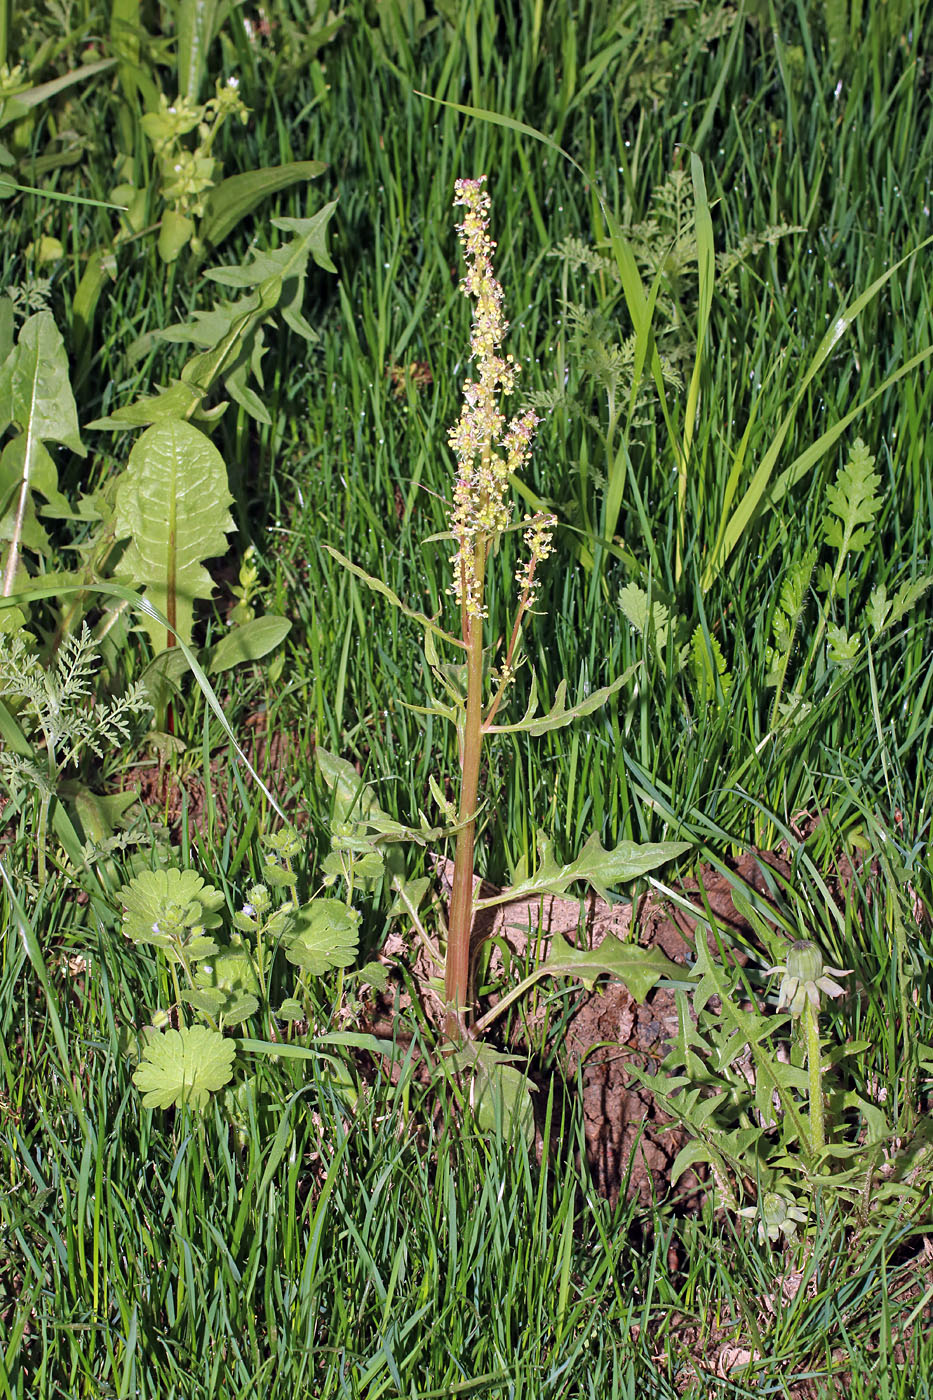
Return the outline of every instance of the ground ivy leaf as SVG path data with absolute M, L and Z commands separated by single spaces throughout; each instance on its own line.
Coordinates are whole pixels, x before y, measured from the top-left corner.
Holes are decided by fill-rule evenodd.
M 319 976 L 333 968 L 350 966 L 358 953 L 360 915 L 356 910 L 337 899 L 321 897 L 312 900 L 297 911 L 292 932 L 288 936 L 286 955 L 289 961 L 314 976 Z
M 134 1082 L 143 1095 L 143 1106 L 150 1108 L 163 1108 L 184 1104 L 195 1109 L 205 1108 L 211 1094 L 227 1085 L 232 1077 L 236 1045 L 218 1032 L 205 1027 L 196 1026 L 150 1034 L 142 1054 L 139 1066 L 133 1076 Z
M 123 933 L 136 943 L 147 943 L 169 952 L 183 948 L 187 957 L 202 958 L 217 951 L 216 943 L 204 935 L 206 930 L 217 926 L 221 922 L 215 911 L 224 904 L 223 893 L 205 885 L 196 871 L 169 868 L 161 870 L 141 872 L 118 892 L 124 909 Z

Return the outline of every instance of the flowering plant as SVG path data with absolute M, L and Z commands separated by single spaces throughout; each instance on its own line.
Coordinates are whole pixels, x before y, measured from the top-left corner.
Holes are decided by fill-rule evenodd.
M 444 968 L 445 1031 L 449 1039 L 464 1044 L 542 975 L 578 976 L 590 982 L 603 973 L 636 981 L 645 990 L 675 969 L 656 951 L 622 946 L 612 937 L 595 950 L 578 949 L 560 940 L 550 956 L 475 1027 L 471 1026 L 471 934 L 475 909 L 536 895 L 560 894 L 580 880 L 602 890 L 642 875 L 689 848 L 684 841 L 641 845 L 625 841 L 609 852 L 594 834 L 571 864 L 559 865 L 545 836 L 539 834 L 537 868 L 530 872 L 523 863 L 514 886 L 479 902 L 474 895 L 474 863 L 482 748 L 485 737 L 504 732 L 540 735 L 601 707 L 629 678 L 622 676 L 568 708 L 565 681 L 560 682 L 549 713 L 537 715 L 537 682 L 532 675 L 529 702 L 521 720 L 503 723 L 501 715 L 520 664 L 522 631 L 538 597 L 540 566 L 552 552 L 556 517 L 544 511 L 514 523 L 510 492 L 512 479 L 526 467 L 538 418 L 527 408 L 506 420 L 498 401 L 513 391 L 520 366 L 501 348 L 508 326 L 503 313 L 503 293 L 491 266 L 495 245 L 488 233 L 490 202 L 483 177 L 456 181 L 454 204 L 466 210 L 458 230 L 467 266 L 461 288 L 474 304 L 470 349 L 475 375 L 464 384 L 462 412 L 447 436 L 457 462 L 448 535 L 453 541 L 451 594 L 458 608 L 458 633 L 445 631 L 435 620 L 406 606 L 381 580 L 371 577 L 332 547 L 330 554 L 424 629 L 426 659 L 445 700 L 434 699 L 423 711 L 456 724 L 460 773 L 457 803 L 447 803 L 435 781 L 431 788 L 449 824 L 445 827 L 403 828 L 381 811 L 367 785 L 359 784 L 348 808 L 346 798 L 353 785 L 339 759 L 317 750 L 323 777 L 333 786 L 341 817 L 335 841 L 376 856 L 388 841 L 414 840 L 424 845 L 450 835 L 456 839 L 445 954 L 430 949 Z M 504 648 L 493 650 L 483 644 L 488 617 L 487 572 L 505 533 L 521 531 L 526 553 L 515 574 L 515 605 Z M 454 1057 L 456 1069 L 468 1066 L 490 1084 L 502 1081 L 504 1070 L 476 1048 Z M 455 650 L 462 662 L 462 683 L 439 661 L 438 642 Z M 400 909 L 412 917 L 413 904 L 396 878 Z M 414 922 L 423 943 L 428 937 L 415 916 Z

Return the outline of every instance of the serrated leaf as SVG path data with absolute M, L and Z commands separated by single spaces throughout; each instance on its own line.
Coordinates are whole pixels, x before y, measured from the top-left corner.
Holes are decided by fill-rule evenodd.
M 610 934 L 606 936 L 598 947 L 591 949 L 576 948 L 558 934 L 554 936 L 551 951 L 542 966 L 549 975 L 577 978 L 591 988 L 598 977 L 605 975 L 623 983 L 637 1002 L 643 1002 L 650 991 L 662 978 L 681 980 L 688 975 L 683 968 L 672 962 L 657 948 L 645 948 L 633 943 L 627 943 Z
M 310 901 L 296 912 L 292 929 L 286 938 L 285 949 L 288 961 L 314 976 L 319 976 L 334 968 L 352 965 L 358 953 L 360 916 L 357 910 L 334 898 L 320 897 Z
M 892 606 L 887 597 L 887 591 L 883 583 L 872 589 L 869 602 L 865 609 L 865 619 L 871 629 L 873 636 L 877 636 L 883 629 L 891 613 Z
M 843 670 L 850 670 L 855 664 L 861 645 L 860 636 L 856 633 L 849 635 L 844 628 L 835 624 L 829 624 L 827 628 L 828 650 L 829 659 Z
M 715 702 L 717 695 L 717 679 L 724 698 L 728 698 L 732 680 L 718 641 L 712 633 L 705 633 L 699 624 L 693 634 L 690 646 L 690 653 L 695 682 L 699 699 L 707 703 Z
M 278 1010 L 275 1014 L 278 1019 L 288 1022 L 296 1021 L 303 1018 L 304 1012 L 302 1005 L 296 998 L 286 998 L 282 1003 Z
M 215 674 L 242 664 L 256 661 L 264 657 L 282 642 L 291 629 L 292 624 L 288 619 L 274 614 L 267 614 L 237 626 L 228 633 L 212 648 L 205 668 L 208 674 Z
M 875 459 L 859 437 L 853 445 L 848 460 L 838 473 L 835 483 L 827 489 L 826 505 L 833 518 L 826 517 L 823 522 L 824 537 L 829 545 L 837 549 L 840 561 L 848 554 L 862 550 L 872 537 L 875 518 L 882 505 L 882 498 L 877 494 L 881 481 L 881 476 L 872 470 Z
M 116 491 L 115 538 L 130 541 L 116 569 L 117 577 L 145 590 L 145 598 L 164 614 L 184 642 L 190 643 L 195 599 L 211 597 L 212 582 L 200 561 L 227 552 L 226 534 L 235 528 L 227 506 L 232 503 L 223 458 L 207 437 L 190 423 L 171 420 L 148 428 L 134 446 Z M 175 638 L 148 616 L 144 622 L 157 652 L 173 644 Z
M 575 861 L 560 866 L 553 856 L 553 843 L 544 837 L 539 838 L 539 859 L 536 871 L 496 896 L 475 901 L 474 908 L 482 908 L 539 894 L 563 894 L 574 882 L 587 881 L 603 896 L 611 888 L 640 877 L 685 853 L 691 848 L 691 842 L 642 843 L 622 842 L 609 852 L 602 847 L 598 835 L 594 832 Z
M 148 1108 L 164 1108 L 184 1104 L 193 1109 L 204 1109 L 212 1094 L 223 1088 L 232 1079 L 235 1045 L 218 1032 L 205 1027 L 196 1026 L 176 1030 L 172 1029 L 149 1036 L 133 1079 L 143 1096 L 143 1105 Z
M 892 601 L 889 615 L 886 619 L 885 626 L 889 628 L 896 626 L 917 604 L 933 584 L 933 575 L 926 574 L 918 577 L 905 583 L 899 587 Z
M 671 611 L 663 602 L 654 597 L 649 598 L 648 593 L 632 581 L 620 590 L 619 606 L 628 621 L 642 636 L 646 637 L 654 654 L 662 657 L 671 635 Z

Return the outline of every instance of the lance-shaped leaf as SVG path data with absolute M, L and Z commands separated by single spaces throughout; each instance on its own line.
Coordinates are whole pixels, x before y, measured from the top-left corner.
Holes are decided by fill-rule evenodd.
M 135 587 L 145 587 L 145 598 L 164 614 L 186 644 L 191 638 L 194 601 L 211 596 L 212 582 L 200 561 L 227 552 L 226 533 L 235 528 L 227 507 L 231 502 L 224 460 L 206 436 L 189 423 L 167 421 L 148 428 L 135 445 L 117 489 L 115 521 L 116 538 L 131 540 L 115 572 Z M 150 618 L 145 622 L 156 652 L 174 644 L 174 637 Z
M 397 594 L 380 579 L 368 574 L 346 556 L 330 545 L 324 545 L 326 549 L 340 564 L 372 590 L 383 596 L 404 615 L 415 621 L 428 633 L 432 633 L 454 647 L 465 651 L 464 642 L 448 633 L 430 618 L 404 604 Z
M 637 662 L 608 686 L 598 689 L 568 709 L 566 705 L 567 682 L 563 679 L 559 684 L 551 710 L 541 718 L 534 718 L 537 708 L 537 690 L 534 675 L 532 681 L 531 693 L 525 715 L 521 721 L 511 724 L 485 726 L 486 733 L 526 732 L 535 736 L 563 727 L 575 720 L 598 709 L 627 682 L 642 662 Z
M 61 504 L 54 462 L 42 443 L 59 442 L 80 456 L 87 455 L 79 434 L 76 407 L 69 381 L 68 364 L 63 341 L 50 312 L 42 311 L 28 318 L 21 329 L 17 344 L 8 354 L 0 370 L 0 432 L 13 424 L 19 430 L 17 438 L 7 446 L 0 464 L 0 538 L 10 541 L 3 577 L 2 594 L 10 597 L 16 576 L 21 545 L 28 540 L 38 550 L 45 550 L 45 535 L 35 520 L 34 490 L 56 506 Z
M 624 841 L 608 852 L 602 846 L 598 836 L 594 832 L 575 861 L 562 865 L 554 858 L 552 843 L 545 837 L 539 837 L 539 864 L 534 874 L 525 876 L 519 867 L 517 883 L 495 896 L 475 901 L 474 908 L 482 908 L 540 894 L 562 895 L 575 881 L 587 881 L 603 898 L 609 889 L 644 875 L 690 850 L 690 842 L 636 843 Z
M 196 1026 L 149 1034 L 133 1081 L 142 1093 L 144 1106 L 164 1108 L 184 1104 L 193 1109 L 203 1109 L 208 1102 L 211 1094 L 223 1088 L 232 1077 L 236 1046 L 218 1032 L 205 1027 Z

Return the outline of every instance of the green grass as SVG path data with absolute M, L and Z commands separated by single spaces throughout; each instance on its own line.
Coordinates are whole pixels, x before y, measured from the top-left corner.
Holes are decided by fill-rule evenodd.
M 600 6 L 356 4 L 313 62 L 290 61 L 280 24 L 306 12 L 279 0 L 268 44 L 253 47 L 235 18 L 212 51 L 212 72 L 238 67 L 252 123 L 220 139 L 226 173 L 306 157 L 329 163 L 320 180 L 272 200 L 219 251 L 225 262 L 278 239 L 268 213 L 308 214 L 339 195 L 331 245 L 338 277 L 314 270 L 303 311 L 321 337 L 311 349 L 282 327 L 264 359 L 269 427 L 229 410 L 215 438 L 229 466 L 241 549 L 252 540 L 264 570 L 266 607 L 294 619 L 281 676 L 241 671 L 220 698 L 238 735 L 258 713 L 287 746 L 274 765 L 281 801 L 308 834 L 302 894 L 315 889 L 330 810 L 312 759 L 315 743 L 358 761 L 386 809 L 406 822 L 433 808 L 427 781 L 454 773 L 455 735 L 412 712 L 431 684 L 415 628 L 333 563 L 332 544 L 429 615 L 446 606 L 449 544 L 425 539 L 444 530 L 453 470 L 445 432 L 458 415 L 469 330 L 450 205 L 455 177 L 487 172 L 511 350 L 522 363 L 520 391 L 553 397 L 523 487 L 555 507 L 562 523 L 528 642 L 543 696 L 594 689 L 641 660 L 639 676 L 606 710 L 535 742 L 502 741 L 491 751 L 482 872 L 503 883 L 543 829 L 570 860 L 586 838 L 695 841 L 694 865 L 785 841 L 795 872 L 781 907 L 859 986 L 823 1027 L 833 1042 L 865 1041 L 846 1083 L 870 1095 L 878 1083 L 905 1133 L 929 1107 L 931 942 L 913 899 L 930 904 L 931 668 L 930 595 L 842 681 L 818 659 L 806 687 L 807 721 L 773 739 L 765 649 L 786 570 L 821 539 L 827 488 L 858 434 L 875 454 L 885 500 L 874 538 L 853 563 L 838 618 L 851 628 L 873 588 L 933 570 L 932 382 L 925 364 L 883 393 L 778 504 L 758 511 L 722 574 L 705 593 L 700 582 L 739 444 L 754 411 L 741 495 L 837 312 L 932 233 L 933 129 L 926 119 L 931 5 L 865 6 L 859 43 L 829 42 L 830 6 L 758 6 L 706 39 L 716 6 L 654 22 L 643 5 Z M 28 821 L 14 816 L 0 850 L 35 939 L 23 941 L 8 887 L 0 890 L 0 1143 L 0 1394 L 14 1396 L 565 1397 L 796 1394 L 922 1397 L 933 1365 L 917 1249 L 929 1216 L 884 1206 L 861 1233 L 828 1211 L 808 1243 L 771 1250 L 709 1207 L 685 1215 L 674 1193 L 647 1210 L 598 1200 L 581 1160 L 582 1112 L 573 1083 L 564 1106 L 539 1095 L 562 1146 L 540 1167 L 522 1142 L 477 1137 L 404 1056 L 398 1085 L 367 1072 L 351 1092 L 320 1065 L 257 1059 L 241 1100 L 194 1119 L 142 1109 L 126 1051 L 168 990 L 152 960 L 121 938 L 115 895 L 134 853 L 116 848 L 89 901 L 65 875 L 36 890 Z M 677 458 L 654 391 L 610 425 L 603 358 L 633 333 L 598 196 L 626 230 L 658 214 L 656 192 L 695 150 L 703 162 L 717 252 L 781 223 L 806 227 L 753 254 L 713 290 L 687 499 L 683 575 L 676 568 Z M 183 356 L 139 339 L 206 304 L 213 286 L 180 266 L 167 274 L 146 238 L 126 245 L 97 311 L 88 374 L 75 390 L 85 423 L 177 374 Z M 777 473 L 933 339 L 929 249 L 886 282 L 804 392 L 777 463 Z M 189 807 L 172 840 L 238 904 L 260 870 L 257 840 L 269 810 L 234 764 L 225 736 L 193 687 L 173 707 Z M 89 252 L 113 237 L 106 213 L 26 195 L 3 203 L 0 275 L 8 287 L 37 273 L 27 245 L 44 231 L 62 238 L 66 258 L 51 268 L 50 304 L 71 347 L 74 293 Z M 625 621 L 618 595 L 634 579 L 719 643 L 732 677 L 731 693 L 707 698 Z M 73 101 L 76 128 L 95 137 L 81 160 L 25 182 L 105 200 L 114 181 L 104 118 L 118 99 L 104 84 Z M 697 271 L 660 280 L 657 342 L 689 382 L 696 350 Z M 102 485 L 125 460 L 130 439 L 90 433 L 91 458 L 58 462 L 63 491 Z M 146 663 L 143 640 L 115 627 L 103 658 L 114 691 Z M 576 161 L 510 128 L 465 116 L 422 95 L 500 113 L 544 132 Z M 857 839 L 869 860 L 846 894 L 832 881 L 835 861 Z M 59 551 L 36 571 L 72 565 L 83 525 L 52 525 Z M 431 1032 L 410 1013 L 398 1017 L 399 1043 L 426 1057 Z M 726 1341 L 748 1351 L 752 1370 L 710 1380 Z M 556 252 L 572 238 L 610 258 L 593 274 Z M 343 1024 L 337 980 L 319 989 L 319 1027 Z M 395 393 L 389 369 L 426 363 L 431 382 Z M 38 19 L 13 5 L 14 40 L 32 56 Z M 381 942 L 387 907 L 376 900 L 363 919 L 369 945 Z M 111 754 L 100 776 L 112 791 L 135 755 Z M 613 540 L 600 538 L 612 484 L 622 482 Z M 110 16 L 82 3 L 71 18 L 106 34 Z M 666 388 L 675 434 L 683 433 L 686 390 Z M 595 317 L 589 342 L 574 336 L 569 301 Z M 507 595 L 514 558 L 503 548 L 494 596 Z M 166 835 L 149 830 L 141 860 L 166 852 Z M 768 1307 L 797 1268 L 805 1279 L 792 1298 Z M 71 1092 L 54 1032 L 58 1020 L 70 1055 Z M 29 138 L 39 156 L 50 133 L 44 117 Z M 800 840 L 798 813 L 821 820 Z M 816 614 L 801 625 L 799 664 Z

